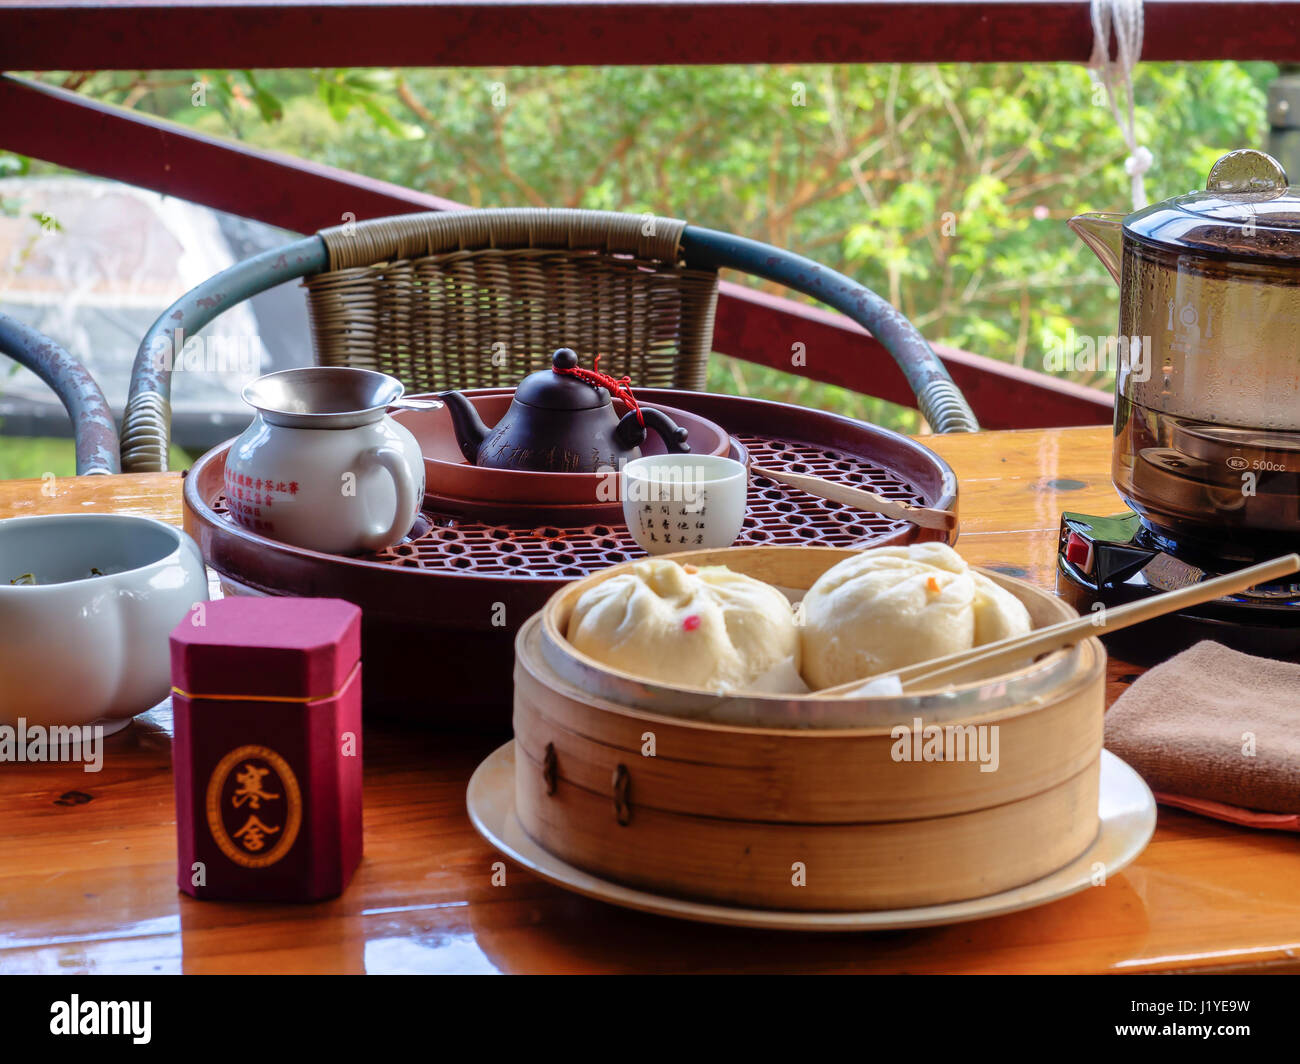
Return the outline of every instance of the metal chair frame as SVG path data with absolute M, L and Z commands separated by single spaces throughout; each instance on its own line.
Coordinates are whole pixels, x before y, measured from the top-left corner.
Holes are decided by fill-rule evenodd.
M 102 391 L 83 364 L 52 340 L 34 329 L 0 313 L 0 351 L 34 372 L 53 389 L 62 402 L 73 422 L 77 475 L 101 475 L 121 472 L 119 438 L 113 415 Z
M 463 247 L 464 251 L 489 253 L 498 224 L 514 231 L 535 221 L 540 231 L 564 230 L 568 234 L 557 250 L 635 254 L 635 248 L 610 249 L 607 229 L 627 233 L 629 216 L 604 212 L 537 209 L 502 209 L 395 216 L 332 228 L 245 260 L 200 284 L 171 305 L 146 333 L 137 352 L 122 430 L 122 465 L 128 471 L 166 470 L 170 431 L 171 362 L 159 354 L 177 349 L 228 308 L 274 286 L 338 269 L 339 244 L 350 247 L 348 268 L 360 261 L 374 265 L 399 258 L 409 249 L 412 232 L 460 226 L 477 235 L 480 245 Z M 902 313 L 860 283 L 811 260 L 767 244 L 670 219 L 654 219 L 677 233 L 675 264 L 683 270 L 714 272 L 724 268 L 746 272 L 814 297 L 862 325 L 891 353 L 913 390 L 921 414 L 937 433 L 979 430 L 971 408 L 928 343 Z

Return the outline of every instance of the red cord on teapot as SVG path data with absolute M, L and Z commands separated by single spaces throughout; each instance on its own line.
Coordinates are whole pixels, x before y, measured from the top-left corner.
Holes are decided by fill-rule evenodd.
M 638 422 L 644 427 L 644 418 L 638 403 L 631 390 L 629 377 L 616 378 L 599 370 L 599 358 L 599 354 L 594 357 L 593 369 L 588 370 L 577 365 L 565 368 L 553 364 L 553 372 L 563 375 L 573 376 L 595 387 L 604 386 L 613 397 L 623 400 L 630 410 L 636 413 Z

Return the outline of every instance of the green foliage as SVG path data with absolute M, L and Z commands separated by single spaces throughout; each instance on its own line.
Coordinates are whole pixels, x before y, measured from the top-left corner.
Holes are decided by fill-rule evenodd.
M 663 213 L 788 247 L 851 274 L 903 309 L 929 339 L 1039 370 L 1053 336 L 1110 334 L 1116 330 L 1117 299 L 1110 277 L 1063 224 L 1079 211 L 1130 209 L 1125 147 L 1104 94 L 1079 65 L 1008 65 L 350 70 L 75 75 L 80 90 L 197 126 L 477 206 L 546 205 Z M 1262 145 L 1270 64 L 1142 64 L 1136 76 L 1138 136 L 1156 158 L 1146 186 L 1151 201 L 1202 186 L 1212 160 L 1228 148 Z M 742 363 L 718 362 L 710 380 L 729 389 L 777 395 L 901 422 L 897 413 L 804 380 Z M 1076 373 L 1079 382 L 1106 386 L 1104 373 Z M 208 86 L 207 106 L 194 106 L 194 87 Z
M 752 397 L 834 412 L 907 433 L 917 432 L 921 426 L 918 412 L 877 398 L 859 394 L 844 388 L 823 384 L 794 373 L 783 372 L 724 356 L 714 355 L 709 362 L 706 386 L 708 391 Z
M 31 161 L 28 157 L 5 151 L 0 151 L 0 178 L 23 176 L 30 171 Z
M 18 479 L 39 479 L 49 472 L 59 477 L 75 475 L 76 466 L 74 441 L 66 438 L 0 436 L 0 481 Z M 170 451 L 169 463 L 172 470 L 188 469 L 192 464 L 194 459 L 182 449 L 173 446 Z
M 10 152 L 0 151 L 0 178 L 15 177 L 23 176 L 30 172 L 31 162 L 29 158 Z M 6 199 L 0 195 L 0 217 L 11 217 L 16 215 L 19 209 L 18 205 L 15 201 Z

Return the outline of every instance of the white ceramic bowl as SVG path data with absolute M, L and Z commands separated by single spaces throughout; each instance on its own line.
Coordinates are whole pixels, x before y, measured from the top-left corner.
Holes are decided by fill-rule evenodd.
M 21 716 L 29 726 L 73 725 L 126 720 L 163 700 L 170 689 L 169 634 L 196 602 L 208 599 L 205 569 L 197 545 L 183 531 L 151 518 L 124 515 L 71 514 L 12 518 L 0 522 L 0 725 L 14 726 Z M 35 586 L 10 584 L 25 574 L 35 576 Z

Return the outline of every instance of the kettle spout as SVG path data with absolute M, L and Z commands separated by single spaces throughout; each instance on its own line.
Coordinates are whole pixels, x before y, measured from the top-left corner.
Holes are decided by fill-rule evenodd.
M 1117 213 L 1086 213 L 1071 218 L 1067 224 L 1097 256 L 1118 285 L 1121 275 L 1123 220 L 1125 215 Z
M 459 391 L 448 391 L 439 394 L 439 398 L 444 401 L 452 421 L 457 443 L 465 457 L 471 464 L 476 464 L 479 448 L 489 435 L 491 431 L 482 421 L 472 403 Z

